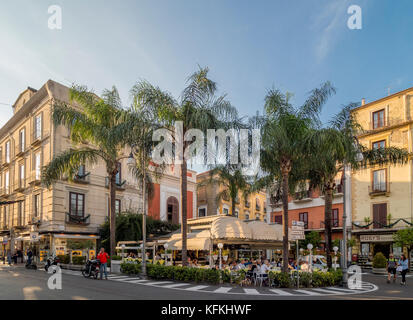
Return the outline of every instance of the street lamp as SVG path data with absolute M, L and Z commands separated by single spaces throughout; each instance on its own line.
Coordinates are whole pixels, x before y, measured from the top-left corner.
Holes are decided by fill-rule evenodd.
M 339 248 L 336 246 L 334 246 L 333 249 L 335 253 L 334 266 L 335 271 L 337 267 L 336 268 L 337 262 L 337 252 Z
M 217 245 L 219 249 L 219 268 L 221 271 L 222 267 L 222 251 L 223 245 L 222 243 L 218 243 L 218 245 Z
M 142 193 L 143 200 L 143 204 L 142 225 L 142 248 L 143 246 L 142 255 L 142 272 L 143 276 L 146 276 L 146 251 L 145 253 L 146 247 L 146 203 L 145 198 L 146 194 L 145 189 L 145 179 L 144 177 L 144 182 L 142 187 L 143 189 L 143 195 Z M 131 167 L 136 166 L 136 161 L 134 157 L 132 150 L 127 160 L 127 165 Z M 132 145 L 132 149 L 136 146 Z M 145 171 L 144 174 L 145 176 Z
M 168 257 L 167 250 L 169 246 L 168 243 L 166 243 L 164 244 L 165 252 L 165 265 L 168 265 Z
M 307 246 L 307 248 L 310 252 L 309 257 L 309 262 L 310 272 L 312 272 L 312 252 L 313 246 L 310 242 Z

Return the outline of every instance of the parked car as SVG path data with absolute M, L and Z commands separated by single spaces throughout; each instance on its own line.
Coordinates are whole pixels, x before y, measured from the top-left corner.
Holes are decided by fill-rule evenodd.
M 312 264 L 313 269 L 317 268 L 318 269 L 326 269 L 327 267 L 327 260 L 325 256 L 321 255 L 313 255 L 312 258 L 313 261 Z M 307 263 L 308 265 L 310 256 L 309 255 L 302 257 L 302 259 L 305 263 Z M 338 268 L 341 266 L 338 264 L 334 264 L 334 261 L 332 266 L 334 269 L 334 267 Z

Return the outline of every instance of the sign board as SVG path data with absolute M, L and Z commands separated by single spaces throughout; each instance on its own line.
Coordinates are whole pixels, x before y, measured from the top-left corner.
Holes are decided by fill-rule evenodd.
M 31 232 L 30 235 L 30 241 L 34 241 L 35 242 L 39 241 L 39 233 L 37 232 Z
M 380 234 L 376 234 L 372 235 L 360 235 L 360 242 L 394 242 L 392 234 L 386 234 L 378 235 Z
M 6 235 L 5 237 L 2 237 L 1 241 L 2 239 L 2 244 L 7 245 L 8 243 L 8 238 Z
M 289 239 L 290 241 L 303 240 L 305 239 L 304 224 L 305 223 L 301 221 L 297 221 L 293 220 L 292 222 L 292 226 L 293 227 L 289 228 Z

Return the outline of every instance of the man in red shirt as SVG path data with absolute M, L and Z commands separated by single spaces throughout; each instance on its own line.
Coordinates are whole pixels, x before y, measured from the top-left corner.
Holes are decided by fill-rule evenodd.
M 101 281 L 103 277 L 103 271 L 105 274 L 105 278 L 107 281 L 107 260 L 109 259 L 109 255 L 106 253 L 104 248 L 102 247 L 100 250 L 99 255 L 98 253 L 97 258 L 100 262 L 100 277 Z

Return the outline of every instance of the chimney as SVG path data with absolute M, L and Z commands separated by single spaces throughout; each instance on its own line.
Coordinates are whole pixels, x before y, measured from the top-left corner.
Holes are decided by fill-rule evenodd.
M 361 103 L 362 106 L 365 105 L 365 98 L 362 98 Z

